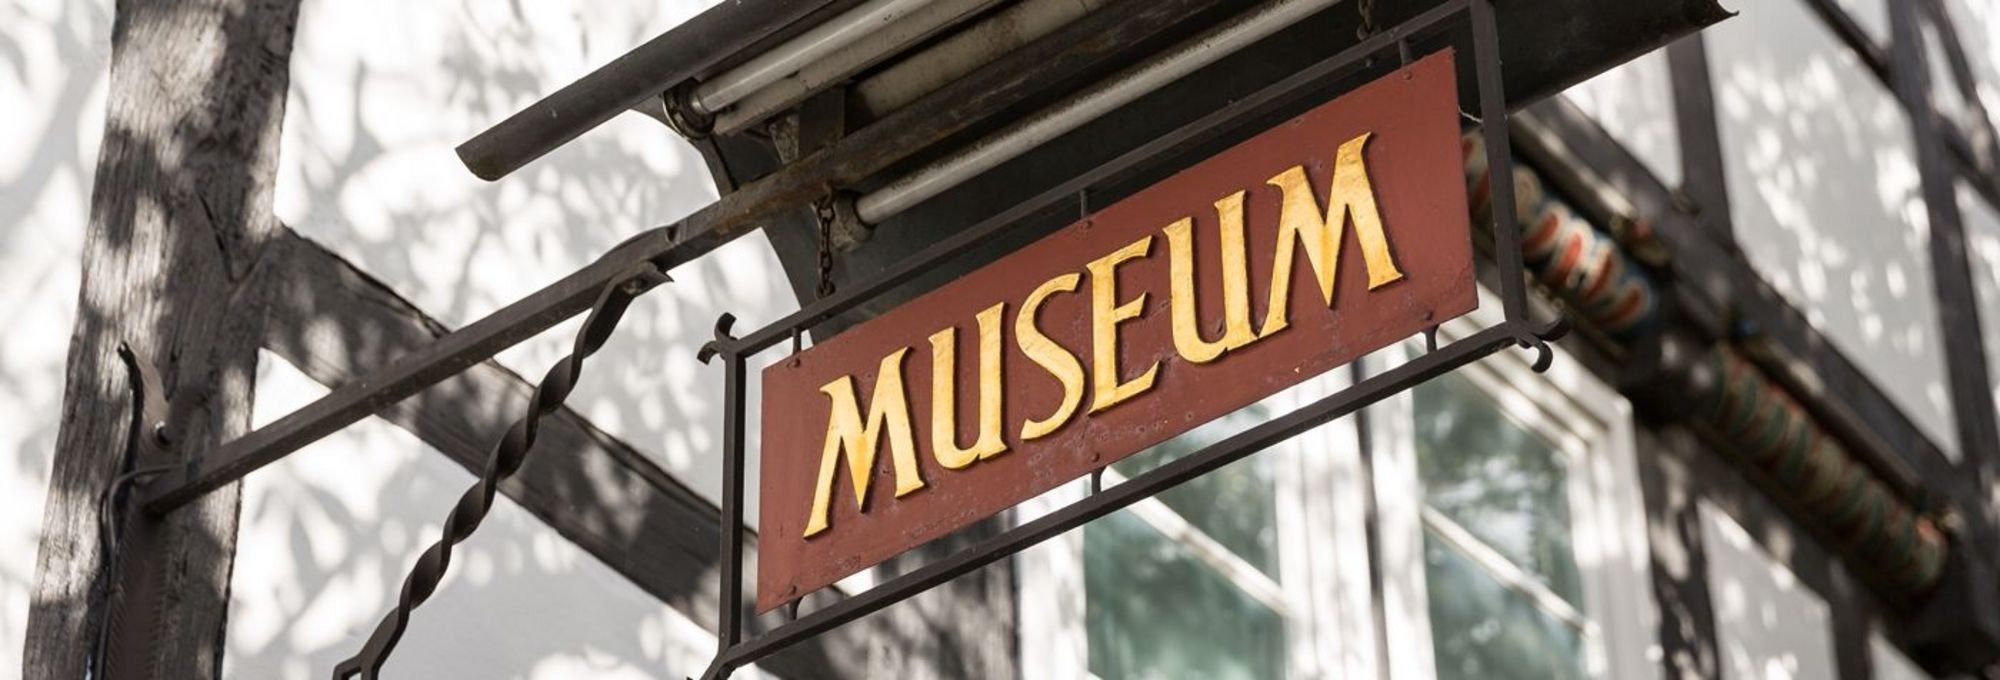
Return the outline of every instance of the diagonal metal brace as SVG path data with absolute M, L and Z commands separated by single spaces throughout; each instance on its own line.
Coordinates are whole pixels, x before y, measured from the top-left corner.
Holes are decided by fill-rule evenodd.
M 604 345 L 634 298 L 670 279 L 664 270 L 651 262 L 642 263 L 602 288 L 575 340 L 572 353 L 558 362 L 546 373 L 531 396 L 528 412 L 515 422 L 495 446 L 478 481 L 464 493 L 447 516 L 441 538 L 421 556 L 404 583 L 398 603 L 388 613 L 360 652 L 337 665 L 331 676 L 336 680 L 359 676 L 367 680 L 375 680 L 407 626 L 411 613 L 434 593 L 449 566 L 453 547 L 467 538 L 478 528 L 494 502 L 499 483 L 521 468 L 538 435 L 540 419 L 560 408 L 577 383 L 584 360 Z

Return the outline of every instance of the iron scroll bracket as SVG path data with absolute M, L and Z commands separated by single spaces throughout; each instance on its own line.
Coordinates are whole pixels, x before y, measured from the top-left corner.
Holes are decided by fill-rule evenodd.
M 462 495 L 448 514 L 440 539 L 422 554 L 404 582 L 398 602 L 382 620 L 361 651 L 336 666 L 331 677 L 337 680 L 359 676 L 367 680 L 375 680 L 407 627 L 412 612 L 434 593 L 449 567 L 454 546 L 469 537 L 481 523 L 494 503 L 500 482 L 521 468 L 537 439 L 541 419 L 561 407 L 578 382 L 584 361 L 606 343 L 632 301 L 655 287 L 672 279 L 655 263 L 644 262 L 602 288 L 574 341 L 572 352 L 549 369 L 531 395 L 527 412 L 497 441 L 477 482 Z
M 1438 348 L 1434 331 L 1426 333 L 1428 351 L 1392 369 L 1105 489 L 1094 474 L 1091 494 L 1077 502 L 803 615 L 797 615 L 749 640 L 743 640 L 743 485 L 744 359 L 797 337 L 802 331 L 864 303 L 1052 209 L 1074 201 L 1102 183 L 1167 155 L 1215 139 L 1232 123 L 1276 110 L 1298 93 L 1369 66 L 1376 55 L 1392 49 L 1406 65 L 1410 41 L 1463 14 L 1470 29 L 1479 116 L 1469 119 L 1482 128 L 1490 176 L 1512 178 L 1507 105 L 1500 72 L 1498 31 L 1491 0 L 1450 0 L 1396 24 L 1371 32 L 1353 46 L 937 242 L 894 267 L 803 306 L 799 311 L 739 338 L 729 331 L 734 319 L 726 315 L 717 324 L 716 337 L 700 351 L 703 362 L 723 356 L 726 380 L 720 597 L 717 627 L 718 653 L 700 678 L 718 680 L 802 641 L 878 611 L 1343 416 L 1509 347 L 1534 350 L 1533 371 L 1546 371 L 1555 360 L 1551 343 L 1569 332 L 1568 320 L 1531 321 L 1519 223 L 1511 180 L 1492 181 L 1492 223 L 1502 321 Z M 803 600 L 803 594 L 785 605 L 792 612 Z

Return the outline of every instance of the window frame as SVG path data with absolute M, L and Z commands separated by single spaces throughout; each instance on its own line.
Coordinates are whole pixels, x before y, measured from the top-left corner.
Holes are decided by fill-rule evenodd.
M 1651 596 L 1650 553 L 1637 467 L 1632 410 L 1629 402 L 1559 347 L 1551 347 L 1557 356 L 1547 373 L 1534 373 L 1528 352 L 1504 352 L 1456 371 L 1493 400 L 1510 420 L 1549 440 L 1563 456 L 1571 518 L 1571 543 L 1581 581 L 1583 602 L 1573 610 L 1587 618 L 1584 663 L 1587 678 L 1660 678 L 1657 605 Z M 1364 411 L 1374 463 L 1386 647 L 1425 652 L 1390 655 L 1388 679 L 1428 680 L 1436 677 L 1423 553 L 1425 525 L 1439 519 L 1423 505 L 1416 458 L 1414 395 L 1406 390 Z M 1480 309 L 1440 327 L 1437 342 L 1444 345 L 1498 322 L 1497 299 L 1482 287 Z M 1415 356 L 1411 343 L 1400 343 L 1365 358 L 1364 371 L 1397 365 Z M 1532 578 L 1497 555 L 1459 550 L 1492 574 L 1495 559 L 1513 568 L 1515 580 Z M 1494 574 L 1501 585 L 1518 593 L 1524 590 L 1501 574 Z
M 1241 588 L 1246 580 L 1262 579 L 1276 591 L 1256 592 L 1263 584 L 1243 588 L 1250 598 L 1268 606 L 1284 620 L 1286 636 L 1287 677 L 1375 677 L 1376 665 L 1367 562 L 1367 532 L 1360 458 L 1353 444 L 1359 437 L 1355 420 L 1345 417 L 1256 454 L 1273 464 L 1278 571 L 1276 580 L 1245 561 L 1220 565 L 1210 550 L 1223 548 L 1184 520 L 1158 497 L 1144 499 L 1127 509 Z M 1084 563 L 1084 530 L 1066 532 L 1016 555 L 1021 677 L 1096 678 L 1089 670 Z M 1347 371 L 1336 369 L 1259 402 L 1278 414 L 1348 386 Z M 1025 523 L 1089 496 L 1089 479 L 1074 481 L 1020 505 L 1014 513 L 1015 523 Z M 1122 476 L 1107 467 L 1102 483 L 1107 488 L 1123 480 Z M 1198 535 L 1192 541 L 1175 535 L 1183 527 Z
M 1430 680 L 1436 678 L 1424 585 L 1423 524 L 1415 459 L 1412 394 L 1406 390 L 1351 417 L 1341 418 L 1257 454 L 1276 464 L 1279 586 L 1291 608 L 1278 611 L 1286 619 L 1287 677 L 1349 677 Z M 1570 472 L 1572 542 L 1584 588 L 1583 611 L 1596 628 L 1587 639 L 1586 667 L 1593 678 L 1659 679 L 1658 613 L 1651 594 L 1650 561 L 1629 402 L 1558 347 L 1558 357 L 1547 374 L 1533 373 L 1528 352 L 1504 352 L 1466 367 L 1483 390 L 1493 388 L 1520 398 L 1495 400 L 1513 410 L 1533 408 L 1546 427 L 1573 441 L 1563 447 Z M 1089 677 L 1083 531 L 1070 531 L 1015 556 L 1021 677 Z M 1352 384 L 1353 372 L 1341 368 L 1313 378 L 1261 402 L 1282 414 Z M 1016 507 L 1014 522 L 1025 523 L 1089 496 L 1089 479 L 1069 483 Z M 1499 301 L 1482 286 L 1479 309 L 1439 328 L 1439 343 L 1449 343 L 1498 322 Z M 1362 358 L 1363 372 L 1401 364 L 1413 356 L 1406 341 Z M 1172 513 L 1159 498 L 1148 498 L 1132 507 L 1143 518 L 1157 512 Z M 1120 477 L 1108 472 L 1102 485 L 1111 487 Z

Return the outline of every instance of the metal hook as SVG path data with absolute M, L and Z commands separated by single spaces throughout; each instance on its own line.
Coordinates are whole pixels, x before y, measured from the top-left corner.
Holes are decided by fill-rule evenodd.
M 713 327 L 713 339 L 702 345 L 697 354 L 697 359 L 702 363 L 707 364 L 717 355 L 726 351 L 734 351 L 728 348 L 737 339 L 730 330 L 736 320 L 733 314 L 725 312 L 719 316 Z
M 1536 350 L 1537 356 L 1530 369 L 1538 373 L 1545 373 L 1553 364 L 1554 357 L 1553 350 L 1549 343 L 1566 335 L 1570 328 L 1568 320 L 1563 317 L 1559 317 L 1538 329 L 1523 328 L 1514 333 L 1514 340 L 1522 348 Z

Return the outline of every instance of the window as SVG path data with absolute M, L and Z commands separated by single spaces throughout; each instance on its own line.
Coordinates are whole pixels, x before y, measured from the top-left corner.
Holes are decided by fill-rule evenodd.
M 1384 665 L 1392 678 L 1646 678 L 1658 674 L 1651 641 L 1654 625 L 1627 411 L 1623 401 L 1569 360 L 1546 376 L 1533 373 L 1522 356 L 1500 355 L 1404 393 L 1356 418 L 1344 418 L 1024 552 L 1019 561 L 1023 677 L 1184 678 L 1380 677 Z M 1109 468 L 1105 488 L 1347 385 L 1345 370 L 1315 379 Z M 1087 496 L 1088 482 L 1076 482 L 1023 506 L 1025 520 Z M 1398 346 L 1369 361 L 1375 368 L 1399 363 L 1416 350 Z M 1483 317 L 1444 329 L 1445 340 L 1494 320 Z M 1361 430 L 1369 430 L 1370 460 L 1361 457 Z
M 1369 411 L 1372 435 L 1390 677 L 1449 680 L 1465 678 L 1645 678 L 1658 674 L 1643 519 L 1632 455 L 1629 410 L 1624 401 L 1571 360 L 1559 360 L 1547 376 L 1532 372 L 1524 355 L 1509 351 L 1432 380 Z M 1392 365 L 1424 350 L 1411 344 L 1391 351 L 1373 367 Z M 1476 324 L 1450 324 L 1440 334 L 1440 343 L 1469 332 Z
M 1315 430 L 1035 547 L 1019 558 L 1023 677 L 1164 678 L 1246 679 L 1373 675 L 1361 490 L 1352 446 L 1340 447 L 1350 459 L 1327 455 L 1335 441 L 1354 442 L 1353 422 L 1343 420 Z M 1102 482 L 1106 488 L 1336 390 L 1339 380 L 1322 376 L 1109 467 Z M 1088 493 L 1087 481 L 1079 481 L 1022 506 L 1023 515 L 1034 516 L 1078 500 Z

